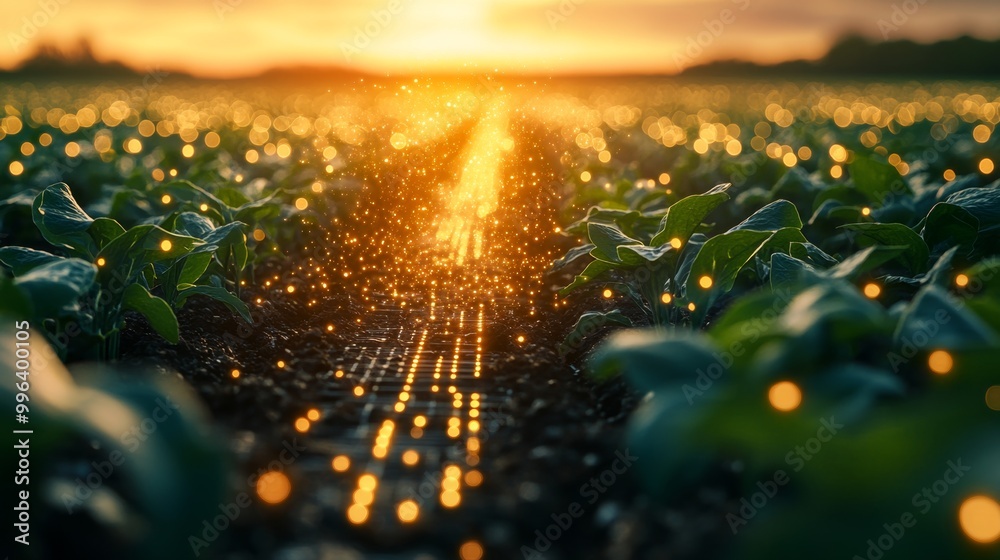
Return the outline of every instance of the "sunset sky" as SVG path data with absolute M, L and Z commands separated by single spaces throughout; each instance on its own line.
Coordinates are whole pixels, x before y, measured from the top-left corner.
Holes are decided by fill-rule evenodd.
M 674 72 L 687 65 L 735 57 L 765 62 L 821 56 L 836 38 L 851 31 L 877 38 L 910 38 L 926 42 L 967 33 L 984 38 L 1000 38 L 1000 0 L 658 0 L 30 0 L 2 0 L 0 66 L 12 67 L 31 52 L 40 39 L 66 44 L 88 36 L 101 59 L 119 59 L 141 69 L 155 66 L 182 69 L 201 75 L 237 76 L 285 65 L 331 65 L 352 67 L 380 73 L 493 69 L 550 73 L 585 71 L 596 72 Z M 684 53 L 700 34 L 704 48 Z M 899 11 L 893 23 L 893 5 L 910 8 L 912 15 Z M 59 6 L 50 17 L 41 6 Z M 27 21 L 44 22 L 37 30 Z M 879 25 L 880 20 L 899 29 Z

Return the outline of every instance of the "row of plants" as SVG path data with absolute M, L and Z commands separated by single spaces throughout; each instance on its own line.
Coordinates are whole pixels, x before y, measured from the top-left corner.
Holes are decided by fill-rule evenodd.
M 648 327 L 617 332 L 587 355 L 588 369 L 601 380 L 620 375 L 647 398 L 631 419 L 627 444 L 639 458 L 638 473 L 647 490 L 667 504 L 692 498 L 702 486 L 723 476 L 737 486 L 720 519 L 736 535 L 726 552 L 733 557 L 881 557 L 887 553 L 924 557 L 993 557 L 998 547 L 990 515 L 1000 498 L 1000 423 L 1000 384 L 993 372 L 1000 345 L 1000 184 L 987 184 L 979 173 L 942 183 L 927 172 L 903 176 L 879 154 L 854 153 L 839 182 L 795 166 L 779 174 L 770 189 L 761 190 L 759 176 L 738 187 L 726 184 L 685 197 L 646 180 L 606 182 L 603 188 L 575 185 L 594 206 L 563 230 L 580 242 L 552 267 L 576 277 L 559 292 L 564 296 L 588 298 L 596 307 L 582 316 L 562 347 L 567 352 L 585 348 L 613 329 Z M 972 469 L 948 476 L 947 493 L 923 495 L 956 461 Z M 909 512 L 920 527 L 899 530 L 900 516 Z

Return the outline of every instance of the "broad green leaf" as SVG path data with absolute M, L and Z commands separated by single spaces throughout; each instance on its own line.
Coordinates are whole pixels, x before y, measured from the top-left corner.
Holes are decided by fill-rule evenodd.
M 837 265 L 838 261 L 834 258 L 816 246 L 810 243 L 793 242 L 789 248 L 789 255 L 818 267 L 827 268 Z
M 1000 188 L 993 186 L 984 188 L 970 188 L 953 194 L 946 199 L 947 203 L 961 207 L 977 218 L 980 227 L 985 229 L 1000 224 Z
M 895 168 L 887 162 L 872 156 L 865 156 L 856 154 L 853 162 L 849 164 L 850 174 L 856 188 L 867 196 L 869 200 L 881 205 L 889 194 L 894 194 L 900 195 L 912 193 L 904 179 Z
M 179 264 L 183 263 L 181 271 L 178 277 L 178 284 L 195 284 L 203 275 L 211 262 L 211 254 L 207 253 L 193 253 L 182 260 Z
M 858 223 L 841 226 L 844 228 L 858 233 L 860 238 L 866 241 L 867 245 L 900 246 L 907 248 L 901 257 L 904 263 L 914 274 L 925 270 L 929 257 L 929 249 L 923 239 L 907 226 L 897 223 Z
M 622 233 L 616 226 L 598 223 L 588 223 L 588 237 L 595 247 L 591 255 L 598 259 L 611 262 L 620 262 L 617 251 L 617 248 L 622 245 L 643 245 L 640 241 L 631 238 Z
M 33 203 L 32 210 L 32 219 L 45 239 L 54 245 L 70 250 L 73 256 L 91 259 L 98 250 L 88 231 L 94 220 L 80 207 L 66 183 L 57 183 L 46 188 L 38 194 Z
M 629 330 L 613 334 L 594 354 L 588 363 L 592 372 L 598 379 L 605 379 L 621 373 L 631 385 L 643 393 L 651 391 L 680 391 L 683 384 L 694 384 L 700 375 L 707 375 L 710 366 L 721 367 L 716 358 L 717 349 L 706 336 L 695 334 L 667 333 L 648 330 Z
M 651 240 L 650 245 L 655 246 L 667 244 L 676 239 L 681 245 L 686 244 L 689 238 L 701 224 L 709 213 L 730 198 L 726 191 L 732 185 L 728 184 L 721 184 L 703 194 L 689 196 L 671 205 L 662 219 L 660 228 Z
M 110 218 L 100 217 L 95 219 L 89 228 L 88 232 L 96 244 L 99 250 L 116 238 L 125 233 L 125 229 L 115 220 Z
M 973 313 L 959 306 L 949 294 L 936 286 L 929 284 L 922 288 L 915 298 L 907 306 L 898 324 L 894 337 L 896 346 L 902 349 L 905 344 L 920 350 L 973 348 L 982 345 L 1000 345 L 1000 337 Z
M 928 247 L 933 248 L 940 246 L 963 246 L 965 254 L 971 251 L 976 241 L 980 227 L 979 221 L 972 213 L 960 206 L 947 203 L 938 203 L 929 212 L 924 223 L 922 236 Z
M 668 244 L 660 246 L 628 245 L 622 245 L 617 248 L 617 256 L 619 261 L 625 264 L 635 266 L 657 261 L 669 253 L 676 252 L 674 248 Z
M 134 283 L 127 286 L 123 293 L 122 303 L 123 307 L 137 312 L 144 316 L 157 333 L 173 345 L 179 341 L 179 327 L 177 319 L 169 304 L 164 300 L 149 293 L 141 284 Z
M 770 283 L 772 290 L 777 291 L 784 288 L 789 288 L 804 283 L 816 280 L 821 278 L 820 272 L 809 264 L 803 261 L 776 251 L 771 257 L 770 266 Z
M 0 261 L 6 266 L 10 268 L 14 276 L 20 276 L 37 267 L 54 261 L 63 260 L 63 258 L 47 252 L 23 247 L 4 247 L 0 249 Z
M 760 209 L 738 225 L 728 231 L 746 230 L 765 231 L 776 231 L 783 228 L 802 228 L 802 223 L 796 208 L 792 203 L 786 200 L 777 200 Z
M 581 274 L 576 276 L 572 283 L 560 289 L 559 292 L 560 297 L 563 297 L 572 291 L 588 283 L 593 281 L 605 273 L 618 267 L 613 263 L 601 260 L 594 260 L 589 264 Z
M 180 234 L 192 237 L 204 239 L 216 229 L 212 221 L 202 215 L 192 212 L 181 212 L 176 218 L 174 222 L 174 231 Z
M 203 295 L 224 303 L 229 309 L 237 313 L 249 324 L 254 324 L 249 309 L 244 302 L 225 289 L 217 286 L 194 286 L 180 291 L 179 297 L 183 300 L 194 295 Z
M 53 261 L 35 268 L 14 280 L 14 284 L 28 295 L 38 316 L 44 318 L 54 318 L 66 313 L 72 313 L 77 310 L 80 298 L 89 291 L 93 284 L 97 272 L 95 265 L 80 259 L 68 258 Z
M 567 266 L 579 258 L 589 254 L 595 247 L 593 244 L 588 243 L 571 249 L 562 257 L 554 262 L 551 268 L 552 271 L 557 271 Z
M 560 347 L 560 353 L 564 354 L 573 350 L 581 349 L 590 337 L 605 328 L 612 325 L 631 327 L 633 322 L 618 309 L 607 312 L 588 312 L 581 315 Z
M 873 245 L 854 254 L 827 270 L 826 274 L 833 278 L 844 279 L 852 281 L 857 279 L 880 266 L 898 257 L 908 250 L 906 246 L 881 246 Z

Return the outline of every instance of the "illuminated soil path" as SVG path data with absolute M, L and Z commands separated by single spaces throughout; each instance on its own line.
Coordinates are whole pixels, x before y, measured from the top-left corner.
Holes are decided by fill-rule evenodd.
M 366 547 L 396 547 L 425 541 L 429 530 L 448 543 L 455 557 L 477 560 L 483 551 L 471 526 L 468 508 L 488 508 L 495 498 L 484 489 L 489 470 L 480 457 L 491 433 L 503 424 L 503 395 L 490 394 L 488 366 L 500 352 L 515 350 L 532 334 L 518 329 L 517 318 L 536 315 L 542 275 L 552 260 L 539 243 L 554 230 L 551 201 L 554 173 L 538 148 L 536 124 L 512 108 L 507 96 L 492 96 L 477 106 L 476 116 L 422 149 L 413 145 L 420 131 L 411 127 L 408 135 L 386 130 L 391 148 L 382 160 L 387 166 L 372 173 L 357 222 L 343 241 L 350 248 L 338 274 L 356 290 L 352 297 L 363 309 L 330 385 L 339 388 L 322 399 L 356 402 L 356 427 L 346 430 L 322 421 L 325 411 L 319 406 L 295 422 L 310 451 L 329 460 L 303 465 L 307 480 L 337 479 L 326 494 L 314 497 L 319 506 L 340 512 L 344 536 L 366 542 Z

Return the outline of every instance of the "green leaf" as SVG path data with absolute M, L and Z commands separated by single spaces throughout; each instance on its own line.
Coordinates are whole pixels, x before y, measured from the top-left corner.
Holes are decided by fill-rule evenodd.
M 588 338 L 608 326 L 615 325 L 631 327 L 633 323 L 629 318 L 616 309 L 608 312 L 588 312 L 581 315 L 560 347 L 560 353 L 564 354 L 572 350 L 581 348 Z
M 64 314 L 76 312 L 80 298 L 91 289 L 97 272 L 96 267 L 87 261 L 74 258 L 53 261 L 35 268 L 14 280 L 14 284 L 28 295 L 39 317 L 44 318 L 54 318 Z
M 935 248 L 942 246 L 961 246 L 966 254 L 971 251 L 976 241 L 980 227 L 979 221 L 971 212 L 957 205 L 946 203 L 937 203 L 928 214 L 925 221 L 922 236 L 928 247 Z
M 37 267 L 54 261 L 63 260 L 63 258 L 47 252 L 23 247 L 4 247 L 0 249 L 0 261 L 11 270 L 14 276 L 20 276 Z
M 901 257 L 905 265 L 914 273 L 925 271 L 929 257 L 929 249 L 923 239 L 907 226 L 897 223 L 858 223 L 841 226 L 842 228 L 857 232 L 869 245 L 898 246 L 906 247 L 905 251 Z
M 903 178 L 895 168 L 887 162 L 870 156 L 855 155 L 855 159 L 849 166 L 850 174 L 856 188 L 863 193 L 869 200 L 881 205 L 889 194 L 911 194 L 911 191 Z
M 981 345 L 997 345 L 1000 341 L 995 333 L 973 313 L 959 306 L 946 292 L 934 285 L 928 284 L 922 288 L 915 298 L 906 308 L 898 324 L 893 338 L 898 348 L 906 344 L 928 349 L 951 349 L 974 348 Z
M 826 274 L 831 277 L 853 281 L 882 265 L 898 257 L 908 250 L 906 246 L 881 246 L 873 245 L 854 254 L 827 270 Z
M 593 281 L 605 273 L 617 268 L 616 264 L 601 260 L 594 260 L 589 264 L 581 274 L 576 276 L 572 283 L 559 290 L 560 297 L 563 297 L 572 291 L 584 285 Z
M 125 233 L 125 229 L 115 220 L 110 218 L 100 217 L 95 219 L 88 230 L 88 232 L 96 244 L 99 250 L 116 238 Z
M 91 259 L 98 250 L 88 231 L 94 220 L 79 206 L 66 183 L 57 183 L 46 188 L 37 195 L 32 206 L 32 219 L 45 239 L 54 245 L 67 249 L 75 256 Z
M 620 262 L 618 255 L 617 248 L 622 245 L 642 245 L 641 241 L 628 237 L 616 227 L 612 225 L 597 223 L 588 223 L 588 237 L 595 247 L 591 255 L 598 259 L 611 262 Z
M 183 212 L 176 216 L 173 229 L 178 233 L 188 236 L 203 239 L 215 230 L 215 227 L 211 220 L 199 214 L 192 212 Z
M 837 265 L 838 261 L 834 258 L 816 246 L 810 243 L 793 242 L 789 248 L 789 255 L 818 267 L 827 268 Z
M 796 207 L 790 202 L 786 200 L 777 200 L 762 208 L 729 231 L 745 230 L 766 231 L 776 231 L 783 228 L 802 228 L 802 223 Z
M 625 264 L 633 266 L 641 265 L 650 262 L 656 262 L 665 255 L 676 252 L 674 248 L 668 244 L 660 246 L 628 245 L 619 246 L 617 249 L 617 256 L 619 261 Z
M 134 283 L 127 286 L 123 293 L 122 303 L 124 308 L 136 311 L 143 315 L 158 334 L 173 345 L 179 341 L 179 327 L 177 319 L 169 304 L 164 300 L 151 294 L 140 284 Z
M 182 267 L 180 274 L 178 276 L 178 284 L 195 284 L 203 275 L 211 262 L 212 256 L 208 253 L 194 253 L 185 258 L 179 263 Z
M 629 383 L 641 392 L 679 390 L 682 384 L 695 382 L 698 376 L 706 373 L 709 367 L 718 363 L 714 354 L 718 350 L 704 335 L 671 333 L 664 333 L 659 331 L 629 330 L 613 334 L 594 354 L 589 363 L 592 374 L 601 379 L 606 379 L 622 372 Z
M 237 313 L 249 324 L 254 324 L 249 309 L 244 302 L 223 288 L 214 286 L 196 286 L 180 290 L 181 306 L 185 299 L 194 295 L 203 295 L 224 303 L 229 309 Z
M 730 198 L 726 191 L 732 185 L 728 184 L 721 184 L 703 194 L 689 196 L 671 205 L 662 219 L 660 228 L 651 240 L 650 245 L 657 246 L 669 243 L 672 239 L 678 239 L 682 245 L 687 243 L 690 237 L 701 224 L 709 213 Z
M 980 227 L 985 229 L 1000 224 L 1000 190 L 995 186 L 983 188 L 970 188 L 953 194 L 946 199 L 947 203 L 961 207 L 977 218 Z
M 579 258 L 589 254 L 595 247 L 593 244 L 588 243 L 571 249 L 562 257 L 554 262 L 551 268 L 551 271 L 556 271 L 561 270 Z

